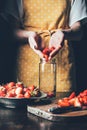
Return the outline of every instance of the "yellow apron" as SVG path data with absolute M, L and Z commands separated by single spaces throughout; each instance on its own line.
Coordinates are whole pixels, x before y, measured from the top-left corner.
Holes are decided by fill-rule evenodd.
M 35 32 L 41 33 L 41 36 L 47 47 L 50 37 L 48 31 L 48 30 L 55 31 L 58 29 L 61 29 L 68 28 L 68 19 L 70 7 L 70 0 L 25 0 L 23 1 L 24 7 L 25 16 L 24 21 L 24 25 L 26 30 L 37 31 Z M 75 70 L 73 54 L 72 46 L 66 41 L 64 41 L 64 46 L 56 56 L 57 68 L 57 81 L 56 86 L 57 92 L 71 91 L 75 90 L 76 85 L 75 84 Z M 26 44 L 20 46 L 18 51 L 17 66 L 17 76 L 18 80 L 23 81 L 23 82 L 25 85 L 29 85 L 33 84 L 37 86 L 39 85 L 39 65 L 40 59 L 38 55 L 30 48 L 28 44 Z

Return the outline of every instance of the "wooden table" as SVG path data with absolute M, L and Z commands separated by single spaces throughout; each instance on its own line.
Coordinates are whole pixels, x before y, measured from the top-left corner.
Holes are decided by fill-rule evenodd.
M 29 113 L 26 112 L 28 111 L 21 109 L 22 110 L 17 110 L 2 108 L 0 108 L 0 130 L 87 130 L 87 118 L 84 118 L 83 120 L 83 118 L 77 121 L 75 120 L 69 121 L 65 120 L 65 121 L 54 122 L 48 121 L 39 117 L 33 115 Z
M 24 108 L 18 109 L 12 109 L 1 107 L 0 108 L 0 130 L 86 130 L 87 128 L 87 117 L 81 118 L 77 120 L 78 119 L 64 120 L 60 120 L 57 122 L 49 121 L 34 115 L 28 112 L 27 111 L 27 107 L 25 110 Z

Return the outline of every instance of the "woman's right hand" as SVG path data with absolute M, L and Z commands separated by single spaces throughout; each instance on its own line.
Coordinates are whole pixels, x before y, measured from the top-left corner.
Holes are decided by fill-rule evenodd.
M 43 46 L 42 48 L 41 38 L 36 32 L 30 31 L 29 34 L 28 41 L 30 46 L 36 54 L 38 54 L 40 58 L 43 58 L 43 54 L 41 50 L 42 50 Z

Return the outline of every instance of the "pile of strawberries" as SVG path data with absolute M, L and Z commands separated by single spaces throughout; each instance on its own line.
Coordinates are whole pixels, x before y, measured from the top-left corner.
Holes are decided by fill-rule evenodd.
M 40 92 L 38 88 L 36 86 L 32 85 L 33 86 L 24 87 L 23 83 L 21 82 L 16 82 L 18 83 L 12 82 L 10 82 L 4 85 L 1 85 L 0 88 L 0 97 L 4 97 L 11 98 L 9 97 L 22 98 L 28 98 L 36 96 L 40 96 Z
M 58 106 L 63 107 L 72 106 L 76 107 L 80 107 L 87 106 L 87 90 L 85 90 L 81 92 L 76 96 L 76 93 L 74 92 L 73 91 L 69 97 L 64 97 L 63 99 L 59 99 L 58 102 Z
M 49 57 L 49 56 L 51 52 L 55 49 L 55 47 L 47 48 L 48 47 L 44 48 L 43 52 L 42 50 L 43 56 L 46 60 L 47 62 Z

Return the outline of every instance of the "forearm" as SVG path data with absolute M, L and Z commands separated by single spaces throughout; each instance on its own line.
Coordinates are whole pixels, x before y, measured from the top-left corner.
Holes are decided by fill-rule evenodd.
M 70 41 L 78 41 L 82 39 L 83 34 L 83 30 L 80 22 L 76 22 L 75 24 L 71 26 L 71 28 L 63 30 L 64 36 L 64 38 Z
M 19 29 L 15 29 L 13 33 L 14 35 L 15 40 L 23 44 L 24 44 L 28 43 L 28 39 L 30 32 L 25 30 Z

